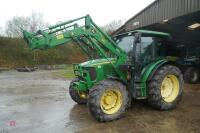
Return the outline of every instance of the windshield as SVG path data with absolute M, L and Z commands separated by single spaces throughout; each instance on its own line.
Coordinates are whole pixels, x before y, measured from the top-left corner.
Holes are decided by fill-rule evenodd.
M 130 52 L 133 46 L 134 38 L 134 36 L 124 36 L 126 37 L 122 37 L 116 40 L 116 42 L 121 49 L 128 53 L 129 52 Z

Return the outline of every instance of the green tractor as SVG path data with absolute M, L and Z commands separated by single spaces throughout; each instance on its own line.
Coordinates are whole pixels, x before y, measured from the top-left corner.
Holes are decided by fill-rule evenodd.
M 141 30 L 133 31 L 115 36 L 113 39 L 94 23 L 90 16 L 86 14 L 86 16 L 72 20 L 60 23 L 50 27 L 46 30 L 40 30 L 34 34 L 23 30 L 24 39 L 32 49 L 44 49 L 53 47 L 73 41 L 88 55 L 89 61 L 74 65 L 74 73 L 76 77 L 71 83 L 69 89 L 69 94 L 74 101 L 79 104 L 87 104 L 90 112 L 96 119 L 102 122 L 111 121 L 120 118 L 124 113 L 126 109 L 130 106 L 132 99 L 147 99 L 148 103 L 153 107 L 160 110 L 168 110 L 174 108 L 180 100 L 183 94 L 183 78 L 180 70 L 164 57 L 162 55 L 162 51 L 158 48 L 162 45 L 160 40 L 166 39 L 170 38 L 169 34 L 165 33 Z M 79 22 L 84 20 L 84 24 Z

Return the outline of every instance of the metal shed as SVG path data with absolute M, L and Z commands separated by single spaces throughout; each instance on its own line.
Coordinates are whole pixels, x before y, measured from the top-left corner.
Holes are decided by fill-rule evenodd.
M 113 35 L 116 35 L 125 32 L 138 29 L 142 29 L 158 31 L 170 33 L 172 36 L 173 42 L 188 44 L 192 45 L 192 46 L 196 45 L 200 45 L 200 0 L 156 0 L 130 19 L 121 27 L 114 32 Z

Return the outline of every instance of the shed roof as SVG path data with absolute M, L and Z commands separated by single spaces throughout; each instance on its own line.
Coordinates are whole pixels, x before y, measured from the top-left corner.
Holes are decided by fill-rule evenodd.
M 149 30 L 168 33 L 172 36 L 172 40 L 171 41 L 175 43 L 181 43 L 190 46 L 200 45 L 200 0 L 155 0 L 155 1 L 138 13 L 128 20 L 125 24 L 115 31 L 112 35 L 115 35 L 130 31 L 137 30 Z

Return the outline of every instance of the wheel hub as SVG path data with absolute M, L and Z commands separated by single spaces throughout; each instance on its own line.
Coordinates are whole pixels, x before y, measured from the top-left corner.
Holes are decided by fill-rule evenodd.
M 105 102 L 107 105 L 111 105 L 111 104 L 116 102 L 117 98 L 117 96 L 113 94 L 111 95 L 109 95 L 105 97 Z
M 161 86 L 161 95 L 165 102 L 171 102 L 175 100 L 178 95 L 179 91 L 179 82 L 176 76 L 174 75 L 167 75 L 163 80 Z
M 113 90 L 109 90 L 107 91 L 102 95 L 100 103 L 102 111 L 107 114 L 112 114 L 116 112 L 120 109 L 122 103 L 121 92 L 115 89 L 111 89 Z
M 78 92 L 79 97 L 81 97 L 83 99 L 87 99 L 87 94 L 85 92 L 79 91 Z

